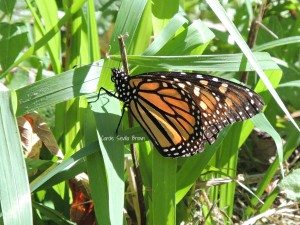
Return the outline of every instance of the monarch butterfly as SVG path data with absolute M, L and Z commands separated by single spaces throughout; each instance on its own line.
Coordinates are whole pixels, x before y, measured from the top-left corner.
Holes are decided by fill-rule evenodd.
M 123 71 L 116 69 L 112 69 L 112 75 L 111 80 L 115 83 L 116 93 L 107 93 L 113 96 L 124 102 L 124 107 L 128 107 L 134 117 L 139 123 L 148 135 L 150 139 L 161 154 L 162 155 L 168 157 L 190 156 L 196 153 L 203 151 L 205 142 L 212 144 L 216 139 L 218 134 L 224 127 L 237 121 L 245 120 L 260 112 L 264 104 L 260 96 L 246 87 L 214 76 L 195 73 L 171 72 L 156 72 L 146 73 L 131 77 Z

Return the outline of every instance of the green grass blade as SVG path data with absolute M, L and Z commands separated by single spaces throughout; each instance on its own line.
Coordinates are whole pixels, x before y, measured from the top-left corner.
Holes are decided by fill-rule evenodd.
M 277 148 L 277 152 L 281 170 L 282 175 L 284 178 L 284 173 L 282 164 L 283 160 L 283 151 L 282 140 L 280 136 L 272 126 L 264 115 L 261 114 L 252 118 L 252 120 L 255 126 L 256 127 L 260 130 L 269 134 L 273 139 L 275 143 Z
M 184 25 L 187 24 L 188 20 L 180 14 L 176 14 L 169 22 L 164 28 L 156 37 L 149 47 L 144 51 L 143 55 L 155 55 L 166 43 L 170 41 L 173 36 L 174 36 L 176 31 Z
M 0 23 L 1 36 L 2 36 L 0 40 L 0 64 L 3 71 L 9 68 L 14 62 L 19 55 L 22 50 L 28 45 L 28 35 L 24 28 L 26 26 L 19 24 L 11 24 L 3 23 L 4 22 Z
M 202 53 L 205 48 L 207 44 L 214 36 L 212 32 L 199 20 L 195 21 L 187 27 L 188 20 L 179 13 L 173 17 L 162 31 L 156 36 L 154 40 L 150 45 L 145 51 L 142 55 L 175 55 L 198 54 Z M 201 48 L 201 51 L 198 49 Z M 201 33 L 198 32 L 201 31 Z
M 14 7 L 16 3 L 16 0 L 1 0 L 0 3 L 0 10 L 4 13 L 10 15 L 12 14 Z
M 94 64 L 85 66 L 72 70 L 70 70 L 59 75 L 39 81 L 31 85 L 26 86 L 17 90 L 16 91 L 18 98 L 18 105 L 17 114 L 19 116 L 43 107 L 56 104 L 82 95 L 92 93 L 97 90 L 97 83 L 99 79 L 99 75 L 101 71 L 103 61 L 101 60 L 95 66 Z
M 219 19 L 221 21 L 228 31 L 232 36 L 234 40 L 240 48 L 247 58 L 250 64 L 254 69 L 260 77 L 277 103 L 288 118 L 299 132 L 300 132 L 300 128 L 292 117 L 284 104 L 278 94 L 272 86 L 271 82 L 269 80 L 264 73 L 257 60 L 246 43 L 237 29 L 228 16 L 225 10 L 218 1 L 208 0 L 206 0 L 206 1 Z
M 34 52 L 42 47 L 44 47 L 47 43 L 49 41 L 55 36 L 57 32 L 59 32 L 61 28 L 68 20 L 74 14 L 79 10 L 80 10 L 82 6 L 85 2 L 87 0 L 78 0 L 70 7 L 66 13 L 52 29 L 50 30 L 40 39 L 24 52 L 15 62 L 0 75 L 0 79 L 6 76 L 9 71 L 13 68 L 17 66 L 25 60 L 32 56 Z
M 229 177 L 235 177 L 238 157 L 239 144 L 241 132 L 247 137 L 250 133 L 253 128 L 253 126 L 246 129 L 242 126 L 248 126 L 245 124 L 250 122 L 248 121 L 244 123 L 239 123 L 235 124 L 231 127 L 227 137 L 224 141 L 219 151 L 216 156 L 216 167 L 220 168 L 221 171 Z M 233 202 L 235 191 L 236 183 L 232 182 L 221 186 L 212 188 L 211 193 L 219 191 L 219 196 L 212 195 L 215 197 L 212 201 L 216 203 L 219 199 L 219 205 L 220 209 L 225 211 L 227 216 L 226 218 L 224 215 L 224 221 L 229 222 L 227 217 L 230 217 L 231 217 L 234 205 Z
M 187 27 L 176 32 L 176 36 L 169 41 L 158 53 L 157 55 L 198 55 L 202 53 L 213 38 L 214 34 L 210 30 L 201 20 L 196 20 Z
M 143 13 L 141 17 L 137 28 L 133 36 L 134 44 L 129 48 L 127 48 L 127 53 L 134 54 L 142 54 L 149 45 L 149 42 L 145 40 L 151 40 L 152 35 L 153 35 L 152 31 L 153 31 L 152 27 L 151 10 L 151 2 L 149 1 L 148 0 L 143 10 Z
M 256 46 L 252 49 L 255 51 L 262 51 L 273 48 L 286 45 L 300 43 L 300 36 L 291 36 L 293 37 L 289 37 L 276 40 L 265 43 L 258 46 Z
M 50 167 L 31 182 L 30 185 L 31 192 L 33 192 L 43 185 L 45 183 L 48 181 L 57 174 L 69 169 L 76 164 L 85 157 L 90 155 L 94 153 L 99 150 L 98 143 L 94 142 L 89 145 L 83 148 L 75 153 L 67 159 L 64 159 L 61 163 L 57 164 L 55 164 Z
M 110 209 L 109 204 L 111 203 L 109 200 L 110 193 L 109 192 L 108 178 L 107 177 L 106 170 L 102 155 L 101 156 L 100 150 L 91 155 L 87 159 L 87 173 L 88 173 L 91 190 L 91 194 L 95 208 L 95 214 L 99 225 L 108 225 L 112 224 L 110 218 Z
M 165 1 L 157 0 L 152 0 L 152 8 L 153 32 L 155 36 L 166 26 L 171 18 L 178 12 L 179 6 L 179 0 L 163 0 Z
M 95 168 L 100 173 L 98 178 L 92 175 L 93 180 L 92 185 L 93 198 L 95 202 L 96 216 L 99 224 L 122 224 L 123 222 L 124 185 L 123 177 L 124 171 L 124 158 L 123 143 L 116 143 L 110 140 L 106 140 L 102 139 L 102 135 L 111 137 L 115 137 L 115 131 L 119 120 L 120 110 L 119 100 L 101 95 L 100 99 L 97 103 L 91 105 L 97 125 L 98 137 L 101 150 L 101 156 L 97 155 L 99 165 Z M 126 33 L 127 32 L 129 36 L 125 41 L 128 50 L 142 52 L 138 49 L 135 49 L 133 44 L 139 36 L 136 32 L 143 30 L 140 26 L 140 22 L 142 18 L 146 21 L 143 22 L 147 24 L 147 18 L 143 18 L 143 13 L 146 7 L 147 0 L 138 1 L 136 0 L 124 0 L 121 4 L 115 24 L 114 31 L 111 38 L 110 45 L 110 53 L 119 54 L 118 36 Z M 103 69 L 101 79 L 99 83 L 101 87 L 104 87 L 108 89 L 112 89 L 111 74 L 110 68 L 121 66 L 120 65 L 120 61 L 114 62 L 111 60 L 107 60 Z M 99 188 L 96 187 L 97 183 L 102 185 L 103 191 L 96 193 Z M 90 164 L 96 161 L 94 160 L 89 160 Z
M 0 154 L 1 161 L 0 166 L 0 186 L 1 206 L 3 217 L 4 225 L 29 225 L 33 224 L 32 214 L 31 197 L 27 172 L 23 155 L 23 151 L 22 147 L 15 115 L 12 109 L 11 98 L 11 93 L 6 87 L 0 84 Z
M 279 86 L 280 88 L 287 87 L 300 87 L 300 80 L 293 80 L 295 81 L 291 81 L 284 83 L 280 84 Z
M 99 204 L 98 206 L 101 213 L 98 218 L 98 223 L 106 225 L 110 224 L 115 225 L 121 225 L 123 222 L 124 187 L 124 147 L 122 141 L 117 141 L 116 136 L 116 130 L 118 122 L 119 122 L 121 113 L 118 99 L 106 95 L 101 95 L 100 99 L 96 102 L 91 104 L 92 112 L 93 110 L 96 123 L 98 136 L 101 152 L 101 157 L 97 157 L 102 160 L 99 161 L 100 164 L 98 168 L 99 172 L 99 178 L 105 179 L 101 183 L 101 187 L 104 191 L 97 193 Z
M 199 20 L 194 21 L 192 24 L 188 25 L 188 21 L 179 13 L 174 16 L 163 30 L 158 34 L 154 40 L 150 45 L 145 51 L 142 55 L 158 55 L 159 58 L 163 55 L 178 55 L 178 57 L 185 55 L 196 54 L 200 54 L 203 52 L 207 45 L 213 37 L 213 33 Z M 148 72 L 156 65 L 152 65 L 150 61 L 149 68 L 143 68 L 139 67 L 134 69 L 135 70 L 131 72 L 135 74 L 141 73 L 146 71 Z M 159 67 L 155 67 L 156 71 Z M 200 29 L 202 32 L 198 33 Z M 170 68 L 173 70 L 175 68 Z
M 186 56 L 179 55 L 173 56 L 148 56 L 128 55 L 128 60 L 130 64 L 135 65 L 144 66 L 149 68 L 162 69 L 178 70 L 199 71 L 212 71 L 235 72 L 241 70 L 241 65 L 243 65 L 243 71 L 254 71 L 250 64 L 245 61 L 242 54 L 219 54 L 217 55 L 208 55 Z M 261 66 L 265 70 L 278 70 L 279 68 L 275 62 L 272 59 L 268 53 L 255 53 L 255 57 L 256 56 Z M 119 61 L 120 57 L 116 55 L 112 55 L 111 58 L 113 60 Z
M 276 159 L 268 169 L 265 173 L 265 175 L 261 182 L 259 184 L 257 190 L 255 194 L 259 197 L 263 195 L 267 186 L 268 186 L 278 170 L 279 165 L 279 161 L 278 156 Z M 287 160 L 288 158 L 294 151 L 300 143 L 300 137 L 298 133 L 296 132 L 291 132 L 289 136 L 288 136 L 285 144 L 283 148 L 283 160 Z M 253 197 L 250 201 L 250 202 L 249 206 L 245 209 L 244 214 L 244 219 L 248 218 L 254 214 L 258 211 L 262 212 L 264 211 L 259 209 L 261 208 L 267 210 L 268 208 L 263 206 L 263 205 L 259 207 L 257 198 Z M 266 202 L 264 203 L 269 202 L 269 198 L 275 199 L 273 195 L 269 195 L 265 201 Z
M 53 188 L 55 189 L 57 187 L 54 185 L 64 185 L 64 182 L 67 180 L 73 179 L 75 176 L 86 172 L 86 162 L 83 157 L 83 159 L 75 160 L 77 161 L 73 163 L 68 166 L 66 166 L 56 173 L 43 183 L 37 187 L 39 188 L 34 191 L 37 192 L 44 189 L 49 190 Z M 93 154 L 95 152 L 89 153 L 88 154 L 84 147 L 83 149 L 84 151 L 87 156 L 88 157 Z M 55 167 L 50 167 L 53 168 Z
M 126 47 L 129 50 L 134 50 L 134 44 L 139 35 L 135 32 L 140 31 L 139 26 L 139 22 L 143 15 L 144 9 L 145 11 L 147 0 L 123 0 L 120 7 L 116 21 L 114 31 L 111 37 L 110 44 L 111 47 L 109 51 L 113 54 L 119 54 L 120 48 L 119 50 L 118 36 L 128 33 L 128 37 L 125 41 Z M 111 68 L 116 67 L 120 67 L 121 59 L 116 62 L 110 60 L 106 60 L 104 66 L 103 75 L 100 80 L 99 85 L 108 89 L 112 89 L 112 84 L 110 75 L 111 73 Z M 130 53 L 130 51 L 127 52 Z
M 250 120 L 241 123 L 235 124 L 231 127 L 227 137 L 224 141 L 221 149 L 218 153 L 216 157 L 216 165 L 227 176 L 232 178 L 236 177 L 238 155 L 238 151 L 243 144 L 244 143 L 254 127 L 252 122 L 251 124 Z M 218 187 L 213 187 L 211 191 L 214 201 L 219 201 L 219 207 L 226 212 L 227 217 L 223 218 L 229 222 L 230 222 L 228 218 L 231 218 L 233 211 L 236 183 L 229 183 Z M 268 71 L 265 71 L 271 81 L 273 86 L 276 87 L 280 81 L 281 77 L 281 70 L 272 70 Z M 256 86 L 255 91 L 258 93 L 262 93 L 266 104 L 267 104 L 270 99 L 270 94 L 264 90 L 266 89 L 261 80 L 260 79 Z M 214 195 L 213 193 L 218 193 L 219 191 L 219 196 Z M 269 123 L 264 124 L 265 126 Z
M 280 190 L 277 186 L 267 197 L 264 202 L 264 203 L 258 211 L 258 214 L 262 213 L 274 207 L 274 204 L 273 204 L 276 199 L 277 199 L 278 195 L 279 193 L 280 195 Z
M 100 59 L 100 50 L 98 36 L 97 24 L 95 18 L 96 16 L 94 2 L 93 0 L 88 0 L 87 5 L 88 3 L 88 8 L 87 6 L 88 12 L 86 13 L 87 21 L 87 26 L 88 32 L 87 30 L 88 39 L 88 43 L 89 47 L 88 48 L 90 51 L 90 55 L 89 59 L 93 62 Z
M 152 203 L 151 207 L 152 217 L 152 224 L 156 224 L 175 225 L 176 223 L 176 204 L 175 200 L 176 184 L 176 178 L 177 160 L 170 158 L 166 158 L 160 155 L 157 150 L 154 150 L 152 156 L 153 154 L 152 167 Z
M 146 6 L 147 1 L 146 0 L 142 0 L 138 1 L 134 0 L 130 1 L 131 0 L 124 0 L 121 4 L 116 21 L 113 35 L 112 35 L 110 43 L 112 47 L 111 46 L 110 52 L 113 54 L 119 53 L 118 36 L 123 34 L 128 33 L 129 36 L 125 41 L 127 49 L 130 49 L 132 46 L 135 35 L 134 36 L 135 33 L 138 29 L 139 22 Z
M 65 225 L 75 225 L 77 224 L 73 222 L 64 217 L 62 214 L 55 210 L 51 208 L 44 205 L 40 204 L 36 202 L 33 202 L 33 207 L 38 210 L 41 214 L 41 215 L 45 216 L 48 220 L 51 220 L 56 223 L 54 224 Z
M 176 203 L 177 203 L 182 200 L 187 193 L 190 189 L 196 180 L 200 176 L 202 172 L 206 167 L 213 156 L 224 140 L 224 139 L 227 135 L 228 131 L 228 128 L 225 128 L 219 135 L 217 140 L 216 141 L 213 145 L 208 145 L 205 147 L 205 151 L 192 157 L 185 160 L 182 166 L 178 172 L 177 173 L 177 180 Z
M 54 0 L 42 1 L 41 0 L 35 1 L 35 3 L 37 7 L 35 8 L 32 6 L 30 1 L 26 0 L 26 2 L 32 14 L 33 15 L 37 25 L 40 33 L 41 33 L 41 37 L 45 35 L 48 31 L 58 23 L 58 10 L 56 2 Z M 61 71 L 61 62 L 60 64 L 61 58 L 61 37 L 60 32 L 57 32 L 52 38 L 52 39 L 48 41 L 46 45 L 48 50 L 51 61 L 52 61 L 51 64 L 55 73 L 60 73 Z M 38 8 L 39 14 L 38 16 L 35 11 L 37 10 Z

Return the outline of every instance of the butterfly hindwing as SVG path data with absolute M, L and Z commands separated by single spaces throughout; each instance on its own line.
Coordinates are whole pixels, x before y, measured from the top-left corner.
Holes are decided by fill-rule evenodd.
M 194 93 L 193 97 L 200 109 L 202 118 L 202 126 L 204 133 L 204 139 L 208 141 L 210 144 L 214 142 L 216 136 L 224 127 L 237 121 L 248 119 L 258 113 L 262 108 L 263 104 L 260 97 L 256 93 L 245 87 L 235 83 L 219 78 L 206 75 L 196 74 L 192 74 L 191 77 L 197 77 L 193 80 L 190 92 Z

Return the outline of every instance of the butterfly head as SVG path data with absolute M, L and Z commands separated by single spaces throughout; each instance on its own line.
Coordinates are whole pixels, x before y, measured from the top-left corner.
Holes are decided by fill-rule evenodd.
M 112 74 L 111 79 L 113 83 L 114 81 L 116 91 L 118 95 L 118 98 L 124 102 L 124 103 L 128 103 L 131 100 L 132 96 L 132 89 L 129 84 L 129 75 L 127 74 L 123 71 L 113 68 L 112 70 Z

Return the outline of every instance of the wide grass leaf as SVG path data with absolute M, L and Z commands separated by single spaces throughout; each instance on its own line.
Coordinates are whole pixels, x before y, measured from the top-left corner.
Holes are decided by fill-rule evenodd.
M 0 186 L 1 206 L 3 217 L 4 225 L 29 225 L 33 224 L 32 213 L 31 197 L 27 172 L 23 156 L 23 152 L 17 124 L 11 101 L 11 94 L 9 90 L 0 83 L 0 154 L 1 161 L 0 166 Z
M 116 128 L 119 121 L 121 113 L 117 98 L 102 95 L 98 102 L 91 104 L 95 119 L 97 128 L 97 132 L 101 153 L 102 154 L 95 156 L 99 159 L 98 164 L 95 168 L 99 171 L 99 175 L 98 179 L 100 183 L 98 189 L 102 190 L 93 194 L 96 202 L 97 200 L 99 204 L 94 206 L 99 207 L 99 214 L 97 218 L 99 224 L 108 225 L 108 224 L 115 225 L 121 225 L 123 222 L 123 210 L 125 185 L 124 182 L 124 149 L 123 142 L 117 140 L 116 132 Z

